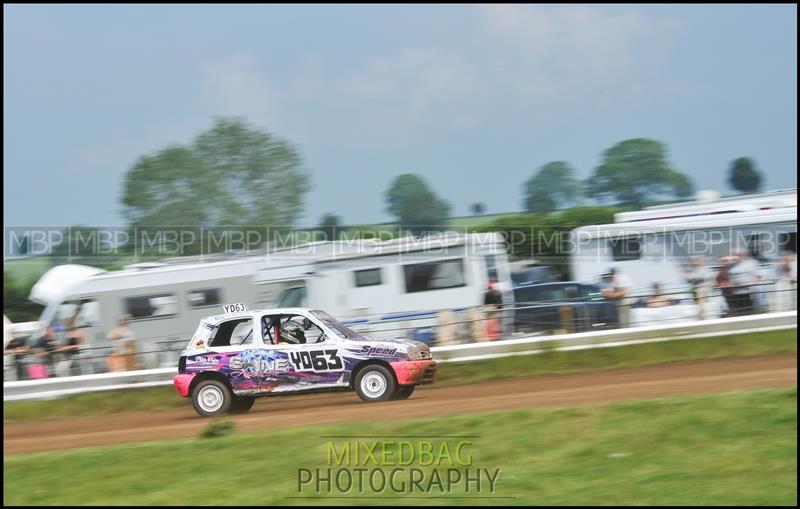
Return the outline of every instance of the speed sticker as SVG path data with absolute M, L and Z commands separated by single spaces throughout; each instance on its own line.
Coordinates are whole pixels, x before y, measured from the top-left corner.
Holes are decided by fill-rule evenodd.
M 239 303 L 224 305 L 223 306 L 224 313 L 227 314 L 246 311 L 245 303 Z

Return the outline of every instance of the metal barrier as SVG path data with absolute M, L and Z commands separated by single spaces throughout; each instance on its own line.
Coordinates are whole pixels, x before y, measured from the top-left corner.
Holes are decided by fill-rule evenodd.
M 435 359 L 440 362 L 464 362 L 520 355 L 534 354 L 547 350 L 569 350 L 601 348 L 670 340 L 719 336 L 740 333 L 797 328 L 797 311 L 784 312 L 666 325 L 628 328 L 549 336 L 540 336 L 479 343 L 431 347 Z M 4 401 L 52 398 L 68 395 L 88 392 L 170 385 L 177 368 L 163 368 L 144 370 L 3 383 Z

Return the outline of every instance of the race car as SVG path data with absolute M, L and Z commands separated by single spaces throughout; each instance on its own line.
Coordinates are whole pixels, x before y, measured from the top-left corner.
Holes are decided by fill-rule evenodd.
M 428 346 L 420 342 L 405 340 L 370 340 L 353 331 L 323 311 L 303 308 L 288 308 L 247 311 L 242 303 L 223 306 L 225 313 L 202 319 L 190 342 L 180 355 L 177 375 L 172 380 L 181 397 L 191 397 L 195 412 L 205 417 L 229 413 L 245 413 L 251 408 L 256 397 L 289 393 L 354 390 L 364 402 L 376 402 L 409 398 L 417 385 L 433 383 L 437 368 Z

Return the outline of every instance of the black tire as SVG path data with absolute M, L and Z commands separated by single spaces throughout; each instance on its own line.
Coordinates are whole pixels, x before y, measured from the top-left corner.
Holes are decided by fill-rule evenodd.
M 416 386 L 410 385 L 408 386 L 399 386 L 395 391 L 392 399 L 397 400 L 404 400 L 409 398 L 412 394 Z
M 359 371 L 356 377 L 354 386 L 357 393 L 363 402 L 377 402 L 390 400 L 395 392 L 396 383 L 393 375 L 386 367 L 375 364 L 367 366 Z
M 200 415 L 204 417 L 211 417 L 221 415 L 228 411 L 233 400 L 233 396 L 228 386 L 220 381 L 210 379 L 199 381 L 192 392 L 192 401 L 195 411 Z
M 248 412 L 252 407 L 254 403 L 255 399 L 254 397 L 234 397 L 234 398 L 227 413 L 234 414 L 242 414 Z

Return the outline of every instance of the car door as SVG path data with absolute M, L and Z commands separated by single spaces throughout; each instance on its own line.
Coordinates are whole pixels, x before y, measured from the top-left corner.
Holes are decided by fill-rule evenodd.
M 263 379 L 262 390 L 270 392 L 279 392 L 342 386 L 347 386 L 344 359 L 340 353 L 341 339 L 327 331 L 317 320 L 307 313 L 293 314 L 264 314 L 261 320 L 263 349 L 267 352 L 263 357 L 268 358 L 279 364 L 280 369 L 276 370 L 273 377 Z M 297 342 L 297 337 L 289 338 L 290 321 L 302 326 L 301 337 L 305 342 Z

